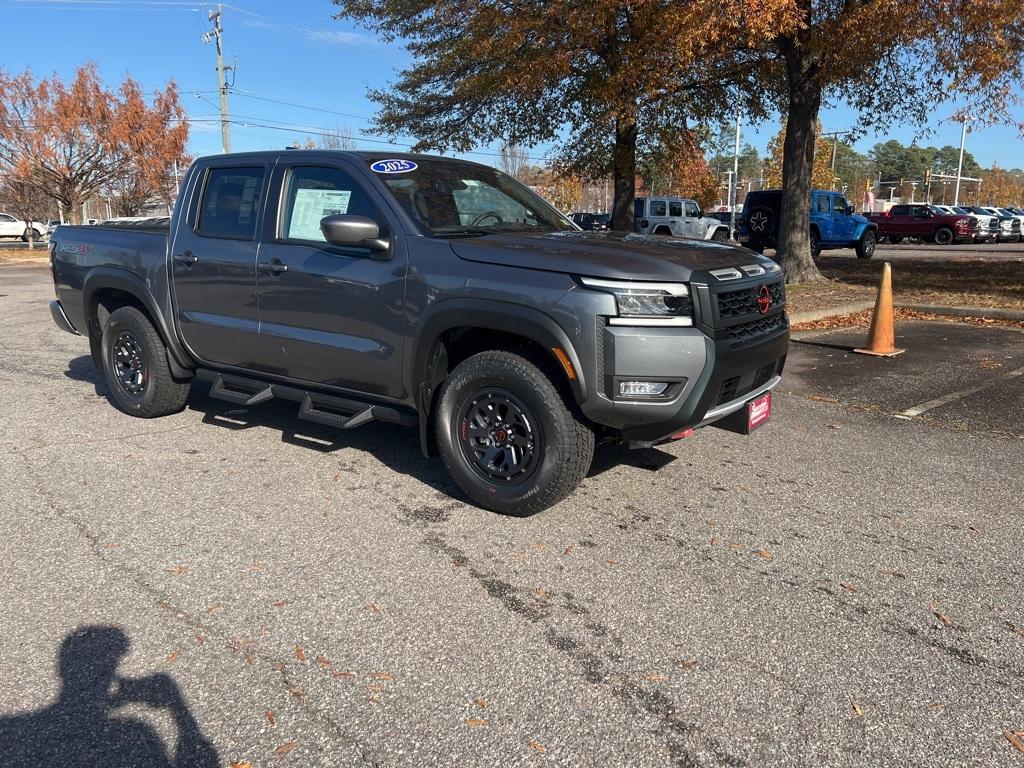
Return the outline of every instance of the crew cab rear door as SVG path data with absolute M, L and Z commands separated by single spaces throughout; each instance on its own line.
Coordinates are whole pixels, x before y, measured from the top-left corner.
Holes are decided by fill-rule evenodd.
M 205 363 L 249 368 L 258 367 L 258 312 L 256 298 L 257 235 L 269 172 L 267 164 L 239 160 L 233 164 L 212 163 L 195 176 L 189 208 L 178 222 L 171 246 L 171 268 L 177 325 L 184 342 L 193 354 Z
M 286 158 L 275 169 L 270 192 L 272 204 L 263 227 L 257 281 L 260 312 L 259 344 L 265 370 L 295 379 L 365 393 L 395 397 L 402 396 L 402 365 L 407 249 L 399 224 L 381 193 L 363 180 L 361 171 L 342 158 L 324 160 L 321 156 L 311 160 Z M 343 247 L 327 243 L 320 229 L 321 218 L 334 214 L 367 216 L 378 223 L 382 238 L 390 238 L 391 248 L 385 252 L 359 247 Z

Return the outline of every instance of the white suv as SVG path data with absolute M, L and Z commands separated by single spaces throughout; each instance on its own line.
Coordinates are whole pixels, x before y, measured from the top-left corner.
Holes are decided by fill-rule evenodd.
M 16 237 L 28 241 L 30 233 L 33 239 L 38 240 L 47 232 L 47 227 L 43 224 L 39 222 L 34 222 L 28 223 L 13 216 L 5 213 L 0 213 L 0 238 Z
M 725 243 L 729 238 L 729 227 L 719 220 L 704 216 L 696 200 L 672 197 L 637 197 L 635 201 L 634 217 L 636 230 L 642 234 L 673 235 Z

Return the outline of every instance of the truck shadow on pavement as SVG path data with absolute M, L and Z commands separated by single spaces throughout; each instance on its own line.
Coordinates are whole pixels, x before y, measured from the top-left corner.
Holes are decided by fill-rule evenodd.
M 77 381 L 87 382 L 94 385 L 95 393 L 99 396 L 106 397 L 109 393 L 102 373 L 93 366 L 91 355 L 83 355 L 69 361 L 67 369 L 64 373 L 65 377 Z
M 202 733 L 175 681 L 166 674 L 155 674 L 140 678 L 125 678 L 117 675 L 117 669 L 130 647 L 129 637 L 120 628 L 105 626 L 85 626 L 65 636 L 58 654 L 60 689 L 57 700 L 47 707 L 30 713 L 0 718 L 0 743 L 3 747 L 3 765 L 12 768 L 73 765 L 79 768 L 217 768 L 219 761 L 217 750 Z M 142 720 L 123 711 L 129 706 L 161 710 L 171 715 L 177 731 L 176 745 L 172 756 L 154 727 Z

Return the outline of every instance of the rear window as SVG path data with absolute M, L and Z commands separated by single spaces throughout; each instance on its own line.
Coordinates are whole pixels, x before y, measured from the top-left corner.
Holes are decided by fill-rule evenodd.
M 254 239 L 259 200 L 265 172 L 263 167 L 216 168 L 209 171 L 202 199 L 197 232 L 207 236 L 247 240 Z

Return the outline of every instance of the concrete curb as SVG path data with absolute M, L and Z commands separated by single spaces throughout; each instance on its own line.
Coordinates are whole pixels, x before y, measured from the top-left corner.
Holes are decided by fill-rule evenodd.
M 860 301 L 824 309 L 797 313 L 789 315 L 789 320 L 791 325 L 812 322 L 832 317 L 857 313 L 873 307 L 874 301 Z
M 895 307 L 938 315 L 954 317 L 973 317 L 987 319 L 995 319 L 1015 321 L 1024 321 L 1024 310 L 1019 310 L 1004 308 L 982 307 L 950 306 L 896 302 Z

